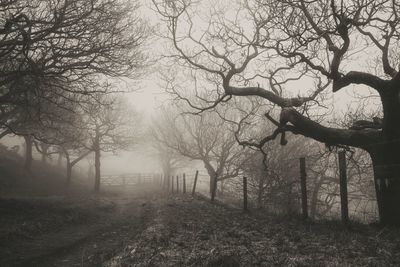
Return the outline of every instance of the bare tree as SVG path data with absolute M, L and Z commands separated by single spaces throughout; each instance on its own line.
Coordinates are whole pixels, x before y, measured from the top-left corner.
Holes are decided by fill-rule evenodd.
M 211 200 L 215 199 L 218 181 L 222 181 L 228 179 L 236 177 L 240 174 L 240 168 L 243 161 L 243 150 L 236 142 L 234 132 L 227 127 L 216 113 L 204 113 L 199 116 L 194 116 L 186 114 L 178 115 L 180 111 L 164 110 L 158 123 L 154 126 L 157 140 L 161 143 L 188 158 L 194 160 L 198 160 L 202 162 L 210 177 L 210 188 Z
M 141 124 L 138 113 L 121 98 L 110 95 L 97 94 L 92 101 L 85 104 L 82 108 L 84 125 L 81 126 L 87 134 L 88 138 L 87 149 L 94 152 L 95 162 L 94 160 L 95 170 L 95 181 L 94 188 L 95 192 L 99 192 L 100 188 L 101 176 L 100 168 L 101 160 L 101 152 L 112 152 L 116 153 L 119 150 L 127 150 L 137 143 L 140 137 L 142 131 Z
M 73 123 L 66 123 L 59 126 L 61 132 L 53 142 L 56 146 L 55 145 L 56 150 L 53 152 L 59 154 L 59 161 L 61 161 L 61 157 L 65 155 L 66 161 L 66 185 L 67 189 L 70 186 L 72 177 L 72 170 L 74 166 L 94 151 L 88 147 L 90 147 L 89 142 L 90 142 L 88 133 L 86 128 L 81 126 L 85 123 L 84 118 L 81 113 L 73 114 L 75 118 Z
M 101 85 L 109 78 L 124 76 L 136 77 L 140 74 L 145 63 L 145 57 L 142 51 L 141 46 L 147 37 L 148 29 L 145 22 L 139 18 L 138 11 L 139 6 L 137 1 L 113 0 L 58 0 L 54 1 L 26 0 L 19 1 L 2 1 L 0 9 L 0 119 L 1 127 L 16 132 L 15 125 L 16 118 L 22 119 L 19 114 L 24 113 L 23 117 L 27 121 L 21 121 L 17 124 L 29 122 L 30 111 L 36 109 L 35 113 L 47 111 L 41 108 L 50 104 L 64 107 L 69 102 L 79 101 L 78 95 L 86 96 L 98 92 L 106 92 L 110 87 Z
M 64 154 L 66 158 L 67 162 L 66 169 L 66 185 L 67 189 L 69 187 L 71 183 L 72 173 L 72 168 L 92 152 L 91 150 L 84 149 L 84 150 L 77 148 L 73 148 L 71 152 L 68 148 L 63 147 Z M 75 156 L 74 157 L 74 158 L 71 157 Z
M 145 38 L 146 32 L 146 24 L 138 18 L 137 11 L 138 5 L 136 1 L 111 0 L 95 0 L 85 1 L 79 0 L 67 1 L 63 0 L 51 1 L 7 1 L 2 3 L 1 12 L 0 50 L 1 62 L 7 62 L 7 64 L 1 64 L 2 69 L 1 84 L 5 85 L 29 75 L 33 81 L 41 77 L 63 79 L 70 81 L 80 79 L 89 74 L 126 75 L 142 64 L 142 57 L 138 48 Z M 10 91 L 2 96 L 2 100 L 9 99 L 14 92 Z
M 155 129 L 153 127 L 150 131 L 150 141 L 152 148 L 156 151 L 154 153 L 160 162 L 164 178 L 164 184 L 169 187 L 170 183 L 171 183 L 170 178 L 173 174 L 177 172 L 180 168 L 184 168 L 187 163 L 187 159 L 176 151 L 165 144 L 159 136 L 162 135 Z M 156 125 L 156 122 L 152 123 Z
M 27 171 L 31 171 L 32 164 L 33 158 L 32 154 L 33 144 L 33 137 L 30 135 L 24 135 L 25 147 L 25 161 L 24 166 Z
M 290 0 L 252 0 L 221 7 L 215 5 L 209 10 L 205 6 L 197 7 L 195 3 L 183 0 L 175 1 L 161 1 L 153 0 L 159 14 L 165 19 L 169 32 L 168 36 L 175 51 L 174 55 L 177 61 L 202 76 L 221 83 L 222 91 L 209 95 L 215 99 L 209 99 L 201 106 L 191 105 L 201 110 L 209 109 L 228 99 L 232 96 L 256 96 L 274 104 L 280 111 L 279 120 L 270 119 L 276 125 L 276 129 L 269 138 L 262 139 L 267 142 L 281 134 L 281 144 L 286 144 L 285 132 L 304 135 L 331 146 L 347 146 L 365 149 L 370 155 L 373 162 L 376 191 L 381 222 L 389 224 L 400 224 L 400 209 L 396 206 L 400 201 L 399 157 L 400 145 L 400 128 L 399 124 L 400 104 L 399 99 L 400 77 L 395 66 L 399 63 L 398 50 L 399 30 L 400 20 L 398 11 L 400 7 L 397 1 L 339 1 L 327 0 L 320 1 Z M 318 114 L 330 84 L 334 93 L 350 85 L 364 85 L 359 90 L 370 90 L 377 95 L 381 102 L 383 111 L 383 118 L 376 118 L 366 121 L 355 121 L 350 128 L 329 127 L 322 124 Z M 298 92 L 296 97 L 288 90 L 295 79 L 301 85 L 308 84 L 315 88 L 305 95 L 303 90 Z M 228 8 L 236 15 L 232 20 L 223 15 L 222 8 Z M 361 55 L 361 51 L 367 51 L 368 55 L 380 54 L 379 59 Z M 201 17 L 206 13 L 209 19 L 209 24 L 205 26 Z M 185 96 L 180 92 L 174 92 L 184 100 Z M 200 15 L 199 10 L 207 10 Z
M 31 169 L 31 165 L 33 160 L 32 155 L 32 147 L 35 146 L 37 151 L 42 154 L 42 161 L 45 161 L 46 157 L 54 153 L 54 151 L 48 151 L 51 145 L 60 145 L 66 142 L 65 137 L 66 132 L 65 129 L 74 125 L 77 118 L 76 113 L 80 97 L 75 97 L 75 101 L 69 101 L 60 105 L 56 102 L 51 102 L 47 101 L 43 102 L 35 102 L 36 106 L 29 105 L 17 107 L 15 108 L 15 112 L 12 117 L 5 118 L 1 123 L 9 131 L 14 134 L 24 137 L 26 150 L 25 161 L 25 167 L 29 172 Z

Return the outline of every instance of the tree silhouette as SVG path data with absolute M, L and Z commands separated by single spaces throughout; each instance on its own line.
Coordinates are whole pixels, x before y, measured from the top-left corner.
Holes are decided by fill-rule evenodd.
M 256 96 L 275 105 L 281 111 L 278 119 L 267 116 L 276 126 L 276 130 L 257 145 L 261 148 L 264 144 L 280 135 L 282 145 L 287 143 L 285 133 L 290 132 L 312 138 L 331 146 L 363 148 L 370 154 L 373 164 L 377 198 L 381 222 L 389 224 L 400 224 L 400 209 L 397 204 L 400 200 L 400 96 L 400 76 L 397 69 L 399 63 L 400 5 L 397 1 L 380 0 L 376 1 L 353 0 L 349 1 L 261 0 L 238 1 L 225 6 L 215 4 L 209 9 L 184 0 L 173 1 L 173 5 L 168 1 L 152 0 L 168 28 L 168 38 L 174 48 L 173 57 L 178 64 L 188 68 L 199 81 L 212 82 L 219 85 L 218 89 L 208 93 L 209 97 L 200 106 L 198 101 L 189 101 L 183 91 L 174 91 L 176 95 L 201 111 L 213 108 L 235 96 Z M 351 85 L 361 85 L 356 89 L 370 91 L 380 99 L 383 117 L 354 122 L 350 128 L 338 128 L 324 125 L 317 114 L 324 105 L 323 101 L 329 87 L 334 93 Z M 305 89 L 295 90 L 305 86 L 313 87 L 308 94 Z
M 99 92 L 105 92 L 109 87 L 102 86 L 108 78 L 124 76 L 136 77 L 141 73 L 145 60 L 141 47 L 147 35 L 147 28 L 146 23 L 137 17 L 138 4 L 136 1 L 114 0 L 59 0 L 53 1 L 23 0 L 21 1 L 2 1 L 0 5 L 0 119 L 2 127 L 8 128 L 14 126 L 9 121 L 15 119 L 15 114 L 28 107 L 32 110 L 40 103 L 40 107 L 49 103 L 65 106 L 67 102 L 79 101 L 77 95 L 85 96 Z M 36 108 L 38 112 L 44 112 L 44 109 Z
M 99 193 L 101 180 L 101 152 L 111 152 L 115 153 L 121 149 L 126 150 L 132 148 L 138 141 L 141 135 L 142 129 L 141 122 L 137 112 L 124 101 L 121 97 L 110 95 L 96 94 L 91 101 L 82 106 L 82 119 L 84 124 L 81 126 L 85 133 L 88 139 L 86 146 L 87 149 L 94 152 L 95 178 L 94 191 Z
M 155 139 L 166 147 L 175 151 L 183 156 L 192 160 L 197 160 L 202 162 L 210 177 L 210 190 L 211 200 L 215 199 L 218 182 L 228 179 L 237 177 L 240 173 L 242 164 L 246 161 L 242 157 L 244 150 L 237 144 L 234 133 L 219 117 L 216 113 L 204 113 L 199 116 L 191 117 L 186 114 L 179 115 L 179 110 L 164 110 L 158 122 L 154 123 L 154 133 Z

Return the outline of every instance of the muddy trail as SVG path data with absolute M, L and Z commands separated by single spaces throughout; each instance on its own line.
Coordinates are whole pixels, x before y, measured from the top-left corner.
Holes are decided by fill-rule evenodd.
M 400 231 L 396 229 L 384 228 L 362 225 L 353 225 L 346 227 L 336 222 L 315 222 L 303 221 L 295 216 L 279 217 L 268 214 L 264 211 L 253 210 L 249 213 L 218 203 L 211 203 L 205 197 L 177 194 L 167 194 L 159 189 L 149 188 L 138 188 L 135 193 L 117 196 L 105 196 L 94 199 L 84 199 L 69 202 L 64 200 L 17 202 L 0 202 L 0 211 L 4 215 L 1 219 L 0 266 L 201 266 L 400 266 Z M 11 204 L 21 212 L 12 212 L 6 209 Z

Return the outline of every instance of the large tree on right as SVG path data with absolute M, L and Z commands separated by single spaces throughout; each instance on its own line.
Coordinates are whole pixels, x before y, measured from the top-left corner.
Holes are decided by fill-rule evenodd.
M 361 148 L 369 152 L 374 166 L 374 176 L 381 223 L 400 225 L 400 136 L 400 77 L 398 73 L 400 28 L 400 2 L 392 0 L 318 0 L 252 0 L 222 3 L 203 1 L 199 4 L 184 0 L 171 1 L 153 0 L 157 11 L 166 22 L 168 33 L 165 37 L 169 39 L 173 50 L 172 55 L 176 63 L 189 69 L 191 75 L 197 77 L 193 87 L 197 93 L 199 81 L 210 82 L 218 85 L 216 89 L 208 89 L 207 99 L 187 99 L 188 85 L 171 92 L 198 110 L 210 109 L 236 96 L 252 96 L 260 98 L 280 109 L 279 119 L 275 119 L 270 115 L 265 116 L 276 125 L 276 130 L 258 143 L 261 148 L 266 142 L 280 136 L 282 145 L 286 143 L 285 133 L 290 132 L 312 138 L 331 146 L 345 146 Z M 380 99 L 382 116 L 355 121 L 347 128 L 333 126 L 321 120 L 320 111 L 333 101 L 323 101 L 331 89 L 333 93 L 352 86 L 362 91 L 371 91 Z

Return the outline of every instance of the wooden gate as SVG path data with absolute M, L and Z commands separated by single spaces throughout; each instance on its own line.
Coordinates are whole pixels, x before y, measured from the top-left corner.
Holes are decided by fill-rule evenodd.
M 147 183 L 155 183 L 159 179 L 160 175 L 155 173 L 131 173 L 131 174 L 109 175 L 103 175 L 101 178 L 101 185 L 104 186 L 130 186 Z

